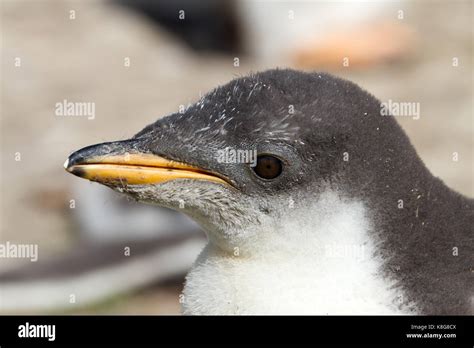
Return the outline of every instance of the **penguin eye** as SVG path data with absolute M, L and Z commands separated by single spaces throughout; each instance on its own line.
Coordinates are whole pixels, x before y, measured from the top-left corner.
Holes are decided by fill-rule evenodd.
M 273 156 L 269 155 L 259 155 L 257 158 L 257 163 L 255 167 L 253 167 L 254 172 L 261 178 L 266 179 L 273 179 L 277 177 L 281 174 L 282 170 L 282 164 L 281 160 Z

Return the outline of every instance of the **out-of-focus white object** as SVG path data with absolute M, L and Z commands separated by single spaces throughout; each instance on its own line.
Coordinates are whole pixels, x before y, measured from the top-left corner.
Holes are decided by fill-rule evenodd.
M 306 49 L 310 46 L 326 45 L 325 38 L 334 33 L 351 33 L 368 24 L 385 20 L 393 22 L 400 21 L 400 25 L 405 25 L 399 20 L 400 11 L 404 11 L 404 1 L 392 2 L 356 1 L 262 1 L 242 0 L 237 2 L 237 6 L 249 52 L 261 62 L 268 64 L 291 64 L 292 58 L 300 49 Z

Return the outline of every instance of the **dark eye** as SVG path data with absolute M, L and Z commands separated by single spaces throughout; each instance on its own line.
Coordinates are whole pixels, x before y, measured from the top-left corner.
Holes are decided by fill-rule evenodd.
M 282 170 L 282 164 L 281 160 L 273 156 L 269 155 L 259 155 L 257 158 L 257 163 L 255 167 L 253 167 L 254 172 L 260 177 L 266 179 L 273 179 L 277 177 L 281 174 Z

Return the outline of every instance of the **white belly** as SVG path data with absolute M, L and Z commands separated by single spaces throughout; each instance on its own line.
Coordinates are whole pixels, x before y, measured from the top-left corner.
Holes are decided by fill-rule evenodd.
M 341 264 L 333 261 L 321 264 L 308 264 L 307 259 L 295 256 L 291 262 L 280 260 L 239 260 L 211 258 L 199 262 L 188 275 L 184 293 L 184 303 L 183 308 L 185 314 L 317 314 L 321 315 L 354 314 L 406 314 L 410 312 L 402 308 L 401 304 L 404 300 L 401 289 L 393 287 L 394 283 L 383 279 L 372 273 L 372 268 L 360 263 Z
M 268 240 L 254 244 L 260 248 L 247 257 L 230 255 L 209 244 L 203 252 L 188 275 L 185 287 L 183 309 L 185 314 L 317 314 L 321 315 L 354 314 L 408 314 L 417 312 L 399 285 L 382 275 L 382 260 L 374 255 L 376 242 L 370 232 L 370 224 L 363 204 L 359 202 L 349 202 L 339 199 L 335 194 L 328 194 L 307 211 L 289 213 L 278 225 L 279 230 L 270 231 Z

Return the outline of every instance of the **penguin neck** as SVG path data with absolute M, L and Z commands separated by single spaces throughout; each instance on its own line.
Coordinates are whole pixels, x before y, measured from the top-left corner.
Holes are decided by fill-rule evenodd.
M 467 276 L 461 277 L 469 261 L 465 254 L 458 254 L 458 247 L 467 236 L 474 220 L 472 213 L 474 206 L 472 199 L 468 199 L 448 188 L 442 181 L 431 174 L 421 161 L 414 161 L 411 155 L 412 161 L 399 162 L 388 171 L 391 175 L 381 176 L 364 190 L 354 193 L 367 203 L 373 218 L 373 230 L 379 243 L 376 251 L 385 261 L 381 264 L 383 276 L 391 279 L 400 285 L 403 296 L 403 305 L 416 304 L 417 312 L 422 314 L 451 313 L 454 307 L 466 302 L 458 293 L 448 290 L 454 282 L 461 288 L 468 288 Z M 449 275 L 440 280 L 438 276 L 439 270 L 443 270 L 444 274 Z M 420 292 L 420 289 L 437 289 L 430 292 Z
M 393 289 L 394 281 L 379 276 L 382 260 L 373 256 L 378 243 L 373 237 L 370 215 L 364 202 L 349 199 L 338 192 L 326 190 L 313 200 L 303 201 L 291 208 L 286 208 L 286 214 L 279 214 L 280 218 L 259 226 L 246 234 L 251 242 L 236 253 L 230 253 L 210 242 L 187 277 L 185 292 L 187 300 L 184 307 L 185 313 L 194 314 L 206 313 L 219 314 L 265 314 L 278 313 L 347 314 L 354 313 L 375 314 L 402 313 L 396 304 L 397 292 Z M 353 299 L 356 292 L 359 296 Z
M 401 220 L 412 222 L 414 228 L 423 228 L 423 221 L 427 216 L 427 214 L 436 210 L 440 214 L 439 218 L 450 220 L 456 217 L 450 212 L 439 208 L 443 205 L 461 203 L 464 198 L 450 189 L 439 179 L 434 177 L 424 165 L 421 161 L 418 163 L 409 163 L 396 171 L 392 171 L 390 176 L 386 176 L 379 182 L 373 184 L 373 190 L 368 190 L 357 195 L 362 198 L 369 204 L 370 208 L 377 217 L 378 222 L 382 222 L 388 225 L 397 226 Z

